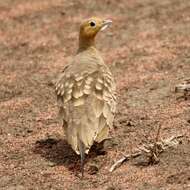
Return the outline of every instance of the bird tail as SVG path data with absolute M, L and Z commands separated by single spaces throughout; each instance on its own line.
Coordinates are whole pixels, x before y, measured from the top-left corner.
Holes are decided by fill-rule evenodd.
M 80 140 L 79 141 L 79 149 L 81 160 L 81 169 L 82 179 L 84 175 L 84 168 L 85 154 L 85 147 L 84 143 Z

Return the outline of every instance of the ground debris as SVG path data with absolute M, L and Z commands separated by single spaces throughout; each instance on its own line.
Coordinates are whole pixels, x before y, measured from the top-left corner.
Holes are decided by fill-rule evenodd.
M 176 135 L 178 136 L 173 136 L 169 138 L 160 141 L 154 142 L 156 143 L 145 144 L 137 148 L 138 149 L 133 152 L 135 153 L 129 154 L 123 154 L 123 157 L 114 163 L 109 170 L 109 172 L 113 172 L 116 168 L 120 167 L 123 163 L 129 160 L 137 157 L 144 154 L 149 157 L 150 161 L 151 162 L 148 162 L 153 164 L 158 162 L 158 156 L 165 150 L 171 147 L 173 147 L 177 146 L 180 142 L 180 139 L 184 136 L 182 135 Z
M 187 79 L 186 79 L 181 83 L 175 86 L 175 91 L 176 93 L 181 92 L 183 93 L 183 96 L 186 101 L 190 95 L 190 78 L 189 78 Z

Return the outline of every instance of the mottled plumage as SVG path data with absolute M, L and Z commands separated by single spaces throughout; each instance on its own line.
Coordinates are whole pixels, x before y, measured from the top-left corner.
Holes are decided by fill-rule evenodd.
M 55 83 L 57 97 L 59 108 L 59 116 L 63 121 L 63 125 L 68 142 L 76 153 L 81 155 L 82 163 L 84 158 L 84 152 L 86 155 L 94 142 L 100 142 L 108 137 L 109 130 L 112 126 L 116 107 L 116 100 L 115 93 L 116 89 L 113 77 L 109 69 L 105 64 L 100 54 L 94 45 L 94 39 L 99 30 L 108 25 L 108 22 L 97 18 L 90 18 L 81 25 L 79 39 L 79 48 L 77 53 L 73 60 L 65 66 L 63 72 L 58 77 Z M 97 28 L 91 27 L 91 22 L 95 23 Z M 89 26 L 89 31 L 85 28 Z M 94 34 L 90 29 L 94 30 Z

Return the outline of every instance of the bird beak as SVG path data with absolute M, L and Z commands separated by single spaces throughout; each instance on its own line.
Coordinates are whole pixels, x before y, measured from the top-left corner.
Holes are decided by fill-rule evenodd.
M 110 24 L 111 26 L 112 21 L 110 20 L 104 20 L 101 27 L 100 31 L 102 31 L 106 29 Z

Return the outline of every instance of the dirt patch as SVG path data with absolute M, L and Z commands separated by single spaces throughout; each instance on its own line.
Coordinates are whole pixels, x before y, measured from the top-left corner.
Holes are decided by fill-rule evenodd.
M 190 10 L 190 2 L 186 0 L 167 0 L 163 1 L 151 0 L 132 0 L 128 1 L 120 0 L 92 1 L 38 0 L 13 0 L 0 1 L 0 111 L 0 189 L 10 190 L 15 189 L 94 189 L 117 190 L 121 189 L 158 190 L 182 190 L 190 188 L 190 102 L 182 98 L 176 99 L 180 95 L 174 93 L 175 85 L 179 83 L 185 78 L 189 78 L 190 68 Z M 77 49 L 78 26 L 82 19 L 94 15 L 110 18 L 115 22 L 111 28 L 97 37 L 97 45 L 116 77 L 118 90 L 118 107 L 113 129 L 111 133 L 113 139 L 106 144 L 106 152 L 97 147 L 93 149 L 87 159 L 85 168 L 86 172 L 84 180 L 80 180 L 79 175 L 80 161 L 65 141 L 61 126 L 57 117 L 56 99 L 51 84 L 52 77 L 61 70 L 66 62 L 68 62 Z M 178 148 L 170 149 L 161 155 L 159 164 L 145 166 L 131 162 L 124 164 L 114 172 L 110 174 L 108 171 L 114 161 L 121 157 L 123 151 L 129 153 L 135 148 L 145 142 L 150 142 L 155 138 L 155 134 L 158 124 L 162 125 L 161 137 L 165 138 L 178 134 L 183 134 L 184 138 Z

